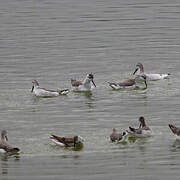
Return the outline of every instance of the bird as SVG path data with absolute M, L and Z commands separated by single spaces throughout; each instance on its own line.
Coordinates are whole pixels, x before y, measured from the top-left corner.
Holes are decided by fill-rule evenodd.
M 95 83 L 94 82 L 94 76 L 91 72 L 90 74 L 87 74 L 85 79 L 83 81 L 79 81 L 74 79 L 71 79 L 72 90 L 75 91 L 90 91 L 96 87 Z
M 146 76 L 144 75 L 137 75 L 136 77 L 132 79 L 128 79 L 122 82 L 116 83 L 108 82 L 109 86 L 114 89 L 116 90 L 120 89 L 136 87 L 138 83 L 142 83 L 142 81 L 145 85 L 145 89 L 147 89 L 147 87 Z
M 55 97 L 61 95 L 66 95 L 70 92 L 69 91 L 68 89 L 60 90 L 54 91 L 56 90 L 48 90 L 44 88 L 42 88 L 40 87 L 38 82 L 37 80 L 33 80 L 32 82 L 33 84 L 31 92 L 35 94 L 36 96 L 41 97 Z
M 110 136 L 110 140 L 113 142 L 124 142 L 125 141 L 128 134 L 125 130 L 123 133 L 117 133 L 117 130 L 114 128 L 113 127 L 113 131 L 111 135 Z
M 51 133 L 50 139 L 57 145 L 63 147 L 77 147 L 78 145 L 82 145 L 84 140 L 83 138 L 79 136 L 67 137 L 62 137 L 52 134 Z
M 8 142 L 5 141 L 8 141 L 7 132 L 6 130 L 2 130 L 1 133 L 0 148 L 0 153 L 16 153 L 20 151 L 20 149 L 16 147 L 13 147 L 6 143 Z
M 179 140 L 180 140 L 180 128 L 175 126 L 171 124 L 169 124 L 169 127 L 175 136 L 176 139 Z
M 128 132 L 129 134 L 136 137 L 147 137 L 152 136 L 152 132 L 150 128 L 146 125 L 145 120 L 145 119 L 142 115 L 140 118 L 139 116 L 139 120 L 140 124 L 138 128 L 129 127 L 130 132 L 129 130 Z
M 133 74 L 134 76 L 137 72 L 138 75 L 145 75 L 147 79 L 147 80 L 154 81 L 163 79 L 167 79 L 169 77 L 170 73 L 162 74 L 151 74 L 153 73 L 149 74 L 144 72 L 144 68 L 142 63 L 137 63 L 136 66 L 136 68 Z

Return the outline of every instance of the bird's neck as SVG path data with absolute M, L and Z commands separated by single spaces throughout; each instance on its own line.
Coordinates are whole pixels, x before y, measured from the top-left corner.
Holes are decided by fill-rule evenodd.
M 85 78 L 83 82 L 83 84 L 89 84 L 90 82 L 91 81 L 87 78 Z

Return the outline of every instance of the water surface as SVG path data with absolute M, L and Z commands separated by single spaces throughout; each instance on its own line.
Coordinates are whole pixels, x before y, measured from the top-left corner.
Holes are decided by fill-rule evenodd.
M 99 180 L 112 179 L 135 180 L 154 179 L 158 180 L 171 179 L 179 179 L 179 160 L 180 144 L 176 142 L 168 126 L 169 122 L 179 126 L 179 95 L 180 77 L 179 68 L 180 26 L 180 2 L 174 0 L 170 1 L 162 0 L 151 1 L 142 0 L 138 1 L 124 0 L 99 1 L 77 0 L 51 0 L 28 0 L 1 0 L 0 5 L 0 91 L 0 128 L 9 131 L 9 143 L 20 147 L 22 151 L 19 156 L 1 157 L 0 162 L 0 178 L 5 180 L 14 179 L 30 179 L 43 180 L 55 179 L 76 180 L 92 179 Z M 33 79 L 37 79 L 42 87 L 53 89 L 70 88 L 70 78 L 82 79 L 91 71 L 95 76 L 95 82 L 97 87 L 91 94 L 77 93 L 72 92 L 68 95 L 55 98 L 36 98 L 30 93 Z M 137 62 L 143 62 L 146 72 L 161 73 L 166 72 L 171 73 L 170 79 L 148 83 L 148 90 L 134 90 L 112 91 L 106 81 L 120 81 L 131 77 Z M 108 142 L 108 137 L 114 127 L 121 131 L 131 126 L 138 126 L 138 117 L 144 115 L 148 124 L 153 130 L 154 136 L 147 139 L 140 139 L 134 142 L 129 142 L 125 145 L 117 145 Z M 85 138 L 84 148 L 80 151 L 74 151 L 54 146 L 48 138 L 51 133 L 67 136 L 78 134 Z

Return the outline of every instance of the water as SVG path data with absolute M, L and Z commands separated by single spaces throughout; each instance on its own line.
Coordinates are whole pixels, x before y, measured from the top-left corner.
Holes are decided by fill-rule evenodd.
M 143 0 L 138 1 L 124 0 L 99 1 L 77 0 L 51 0 L 31 0 L 27 1 L 21 0 L 1 0 L 0 5 L 0 103 L 0 129 L 8 129 L 9 143 L 21 148 L 20 156 L 0 157 L 0 180 L 16 179 L 20 180 L 37 179 L 93 180 L 119 179 L 128 180 L 150 180 L 179 179 L 179 160 L 180 144 L 176 142 L 168 126 L 169 122 L 179 126 L 179 88 L 180 82 L 179 78 L 180 16 L 180 1 L 153 0 L 149 1 Z M 51 89 L 70 88 L 70 78 L 82 79 L 90 72 L 94 73 L 97 87 L 92 94 L 71 93 L 67 96 L 52 98 L 36 98 L 30 93 L 33 79 L 37 79 L 42 87 Z M 146 72 L 164 73 L 168 72 L 172 74 L 170 79 L 154 82 L 148 82 L 148 90 L 136 90 L 114 91 L 107 85 L 106 81 L 119 81 L 131 77 L 137 62 L 143 62 Z M 154 136 L 147 139 L 142 139 L 123 145 L 110 144 L 107 139 L 114 126 L 120 131 L 132 126 L 138 126 L 138 117 L 144 115 L 148 124 L 154 132 Z M 49 137 L 51 133 L 68 136 L 78 134 L 85 138 L 84 148 L 80 151 L 74 151 L 56 147 L 50 142 Z

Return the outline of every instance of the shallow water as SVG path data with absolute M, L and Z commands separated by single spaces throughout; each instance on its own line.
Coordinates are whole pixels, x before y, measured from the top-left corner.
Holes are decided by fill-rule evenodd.
M 54 0 L 50 1 L 46 0 L 29 1 L 19 0 L 1 0 L 0 5 L 0 83 L 0 129 L 8 129 L 9 143 L 21 148 L 20 156 L 0 157 L 0 179 L 6 180 L 13 179 L 39 179 L 63 179 L 67 180 L 82 179 L 98 180 L 102 179 L 145 180 L 154 179 L 158 180 L 171 179 L 179 179 L 179 161 L 180 143 L 176 142 L 168 126 L 169 122 L 179 126 L 179 94 L 180 76 L 179 69 L 180 25 L 180 2 L 176 1 L 159 0 L 148 2 L 144 0 L 137 1 L 125 0 L 121 1 L 115 0 L 110 1 L 80 0 Z M 82 79 L 91 71 L 95 76 L 95 81 L 97 88 L 93 90 L 92 94 L 71 92 L 68 96 L 62 96 L 55 98 L 36 98 L 30 93 L 33 79 L 37 79 L 42 87 L 53 89 L 70 88 L 70 78 Z M 143 62 L 146 72 L 161 73 L 171 73 L 170 79 L 148 83 L 148 90 L 128 90 L 114 91 L 108 86 L 107 81 L 120 81 L 131 77 L 137 62 Z M 134 142 L 129 141 L 126 145 L 108 143 L 108 137 L 114 127 L 121 131 L 131 126 L 138 126 L 138 117 L 144 115 L 148 124 L 153 130 L 153 137 L 146 139 L 139 139 Z M 60 135 L 69 136 L 77 134 L 85 138 L 84 147 L 81 151 L 74 151 L 54 146 L 49 139 L 51 132 Z

